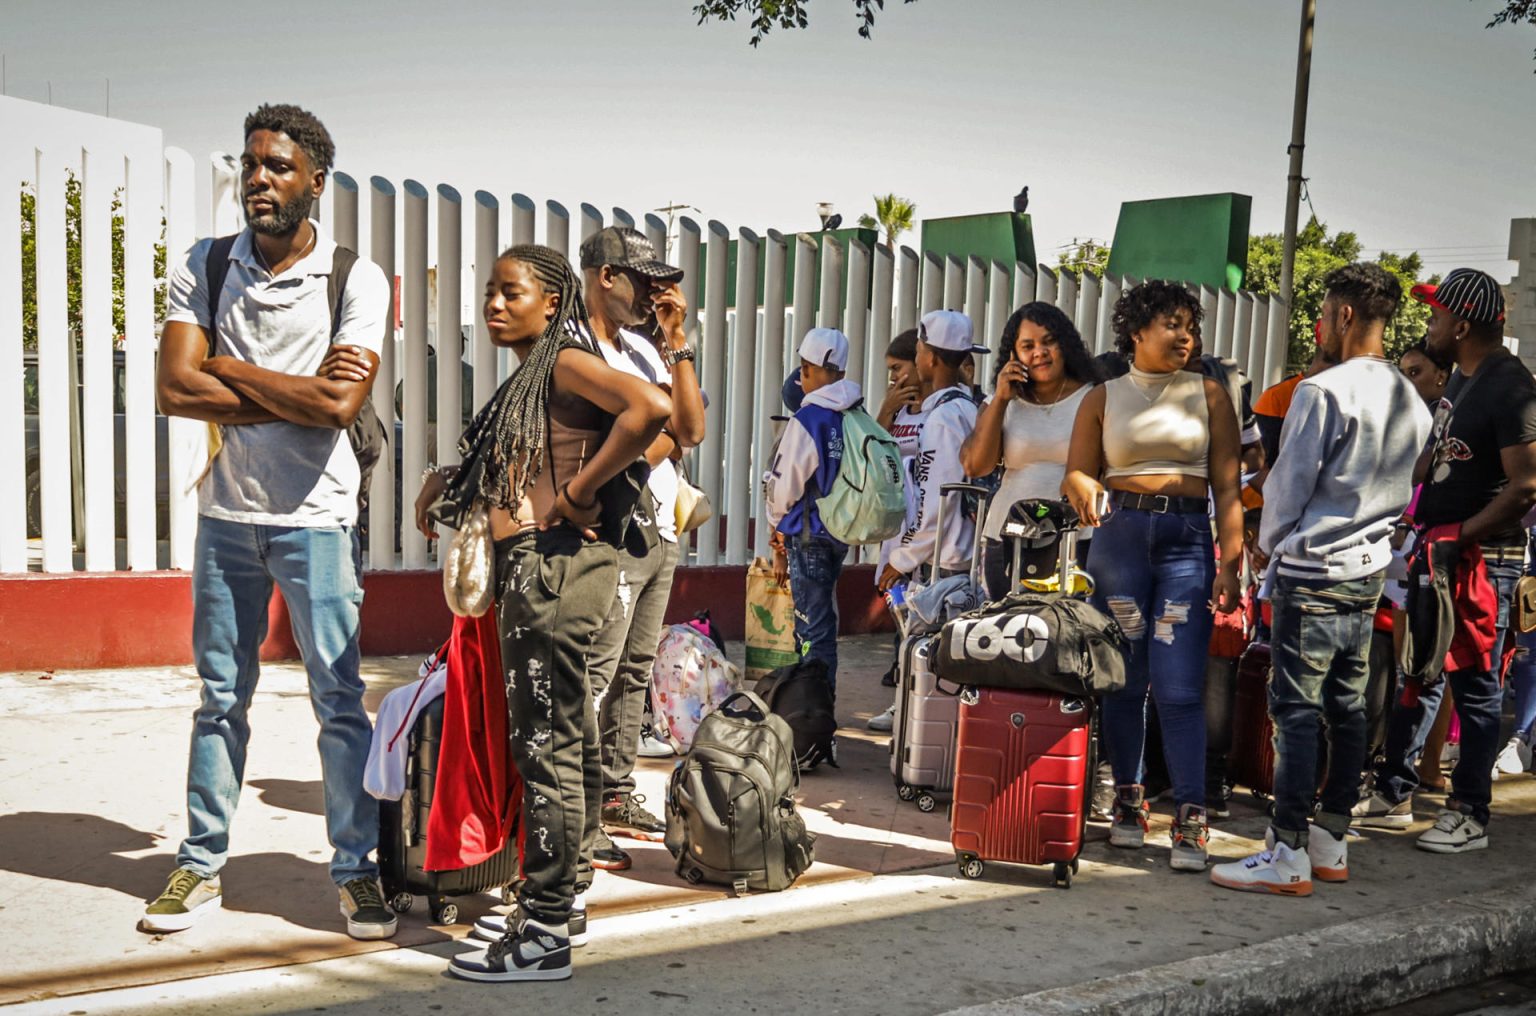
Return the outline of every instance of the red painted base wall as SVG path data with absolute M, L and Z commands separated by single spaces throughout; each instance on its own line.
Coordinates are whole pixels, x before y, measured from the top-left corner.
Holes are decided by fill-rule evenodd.
M 190 578 L 185 572 L 0 575 L 0 671 L 180 665 L 192 663 Z M 429 651 L 445 639 L 453 619 L 442 598 L 440 573 L 433 571 L 366 573 L 361 646 L 365 655 L 395 655 Z M 666 618 L 669 623 L 684 620 L 706 607 L 728 639 L 741 639 L 745 629 L 745 567 L 685 567 L 677 572 Z M 857 565 L 846 568 L 838 591 L 843 634 L 893 630 L 882 601 L 873 591 L 873 566 Z M 262 659 L 294 659 L 298 657 L 282 598 L 273 594 L 268 635 L 262 649 Z

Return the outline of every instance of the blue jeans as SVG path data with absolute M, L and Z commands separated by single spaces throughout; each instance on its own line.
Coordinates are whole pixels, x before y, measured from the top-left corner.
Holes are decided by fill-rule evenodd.
M 1295 847 L 1305 843 L 1318 779 L 1319 717 L 1327 718 L 1329 751 L 1327 778 L 1322 791 L 1319 824 L 1341 838 L 1349 826 L 1351 812 L 1359 797 L 1359 775 L 1366 761 L 1367 735 L 1365 692 L 1375 609 L 1383 592 L 1384 572 L 1360 579 L 1338 583 L 1277 575 L 1272 595 L 1272 674 L 1269 686 L 1269 707 L 1273 720 L 1276 757 L 1274 826 L 1278 838 Z
M 1529 743 L 1534 735 L 1532 729 L 1536 724 L 1536 631 L 1517 635 L 1517 647 L 1510 666 L 1509 683 L 1513 690 L 1515 723 L 1513 732 Z M 1536 530 L 1532 530 L 1528 535 L 1526 574 L 1536 576 Z
M 230 827 L 243 782 L 249 736 L 248 708 L 259 677 L 259 648 L 266 634 L 268 611 L 274 581 L 282 593 L 307 672 L 313 709 L 320 724 L 318 743 L 322 767 L 326 824 L 334 853 L 329 872 L 338 886 L 358 876 L 376 876 L 378 867 L 368 859 L 378 840 L 378 803 L 363 790 L 363 774 L 373 732 L 362 702 L 364 687 L 359 675 L 359 614 L 363 593 L 356 564 L 357 536 L 352 528 L 299 528 L 236 523 L 204 517 L 199 520 L 193 574 L 194 650 L 203 696 L 194 717 L 187 778 L 189 834 L 178 852 L 177 865 L 208 876 L 219 872 L 228 855 Z
M 1499 737 L 1503 694 L 1500 669 L 1514 587 L 1524 570 L 1519 563 L 1488 561 L 1487 574 L 1498 595 L 1495 639 L 1488 659 L 1483 665 L 1446 673 L 1445 679 L 1420 690 L 1409 684 L 1395 706 L 1390 722 L 1383 759 L 1377 769 L 1375 787 L 1382 796 L 1395 804 L 1408 799 L 1419 784 L 1415 763 L 1421 754 L 1448 682 L 1461 725 L 1461 757 L 1453 772 L 1451 796 L 1481 823 L 1488 823 L 1493 765 L 1500 750 Z
M 804 542 L 796 535 L 786 536 L 790 582 L 794 603 L 794 629 L 797 646 L 802 656 L 826 661 L 831 689 L 835 701 L 838 658 L 837 644 L 838 632 L 837 587 L 847 552 L 846 547 L 819 538 Z
M 1094 604 L 1117 621 L 1130 642 L 1125 689 L 1103 698 L 1102 731 L 1118 786 L 1143 783 L 1148 689 L 1155 696 L 1166 760 L 1177 804 L 1204 807 L 1206 734 L 1204 718 L 1206 663 L 1213 622 L 1209 604 L 1216 572 L 1209 518 L 1204 513 L 1155 513 L 1121 507 L 1108 516 L 1092 538 L 1087 567 L 1095 583 Z

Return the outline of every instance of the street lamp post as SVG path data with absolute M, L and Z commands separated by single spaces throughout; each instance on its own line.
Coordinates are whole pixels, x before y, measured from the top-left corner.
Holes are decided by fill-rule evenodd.
M 1312 48 L 1317 0 L 1302 0 L 1302 10 L 1291 141 L 1288 150 L 1290 160 L 1279 294 L 1284 301 L 1288 313 L 1292 304 L 1294 264 L 1296 249 L 1301 188 L 1303 184 L 1303 163 Z

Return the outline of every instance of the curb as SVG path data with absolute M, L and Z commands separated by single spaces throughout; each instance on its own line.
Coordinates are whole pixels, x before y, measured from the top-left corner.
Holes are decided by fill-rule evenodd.
M 1536 890 L 1523 883 L 1467 896 L 1413 907 L 1238 949 L 1084 983 L 952 1010 L 942 1016 L 1133 1016 L 1215 1016 L 1219 1014 L 1354 1013 L 1383 1008 L 1487 978 L 1530 968 L 1536 955 Z

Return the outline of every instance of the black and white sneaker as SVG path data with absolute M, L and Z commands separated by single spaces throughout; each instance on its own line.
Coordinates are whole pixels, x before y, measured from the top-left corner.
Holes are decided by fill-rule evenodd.
M 510 932 L 488 946 L 487 950 L 453 957 L 448 968 L 449 974 L 464 979 L 487 982 L 546 981 L 569 979 L 572 973 L 570 932 L 566 925 L 550 926 L 522 916 L 515 932 Z
M 491 913 L 481 917 L 473 926 L 470 937 L 477 940 L 489 943 L 497 941 L 505 935 L 510 925 L 515 923 L 509 916 Z M 568 924 L 570 943 L 573 948 L 580 948 L 586 945 L 588 940 L 588 918 L 584 893 L 575 897 Z

